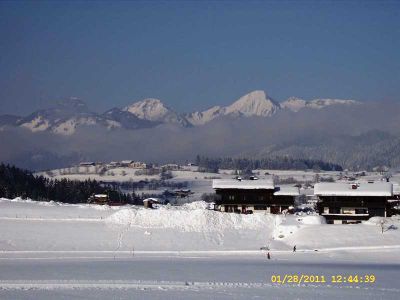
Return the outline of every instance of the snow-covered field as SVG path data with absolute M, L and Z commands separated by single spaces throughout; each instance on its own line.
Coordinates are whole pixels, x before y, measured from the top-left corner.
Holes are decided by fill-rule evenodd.
M 232 299 L 265 298 L 267 294 L 269 299 L 341 299 L 345 298 L 364 299 L 398 299 L 400 294 L 398 279 L 400 272 L 400 219 L 393 216 L 388 222 L 386 231 L 382 234 L 376 220 L 365 224 L 351 225 L 325 225 L 319 216 L 279 216 L 266 214 L 241 215 L 209 211 L 203 202 L 187 204 L 181 207 L 165 207 L 154 211 L 133 206 L 115 207 L 91 205 L 64 205 L 57 203 L 39 203 L 31 201 L 0 199 L 0 299 L 69 299 L 74 298 L 95 299 Z M 271 282 L 271 275 L 302 274 L 326 276 L 327 283 L 278 284 Z M 331 275 L 354 275 L 374 274 L 376 278 L 376 283 L 330 283 Z M 270 247 L 271 260 L 267 259 L 262 246 Z M 293 245 L 297 245 L 297 252 L 292 252 Z

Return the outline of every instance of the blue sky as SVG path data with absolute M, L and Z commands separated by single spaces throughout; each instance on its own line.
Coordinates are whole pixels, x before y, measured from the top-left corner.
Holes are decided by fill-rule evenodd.
M 279 102 L 293 95 L 307 99 L 324 97 L 347 98 L 359 100 L 400 100 L 400 1 L 282 1 L 278 2 L 234 1 L 207 2 L 203 1 L 123 2 L 39 2 L 1 2 L 0 9 L 0 113 L 25 114 L 53 103 L 59 99 L 74 96 L 84 99 L 93 110 L 100 112 L 115 106 L 123 106 L 146 97 L 156 97 L 180 112 L 204 109 L 214 105 L 226 105 L 251 90 L 262 89 Z

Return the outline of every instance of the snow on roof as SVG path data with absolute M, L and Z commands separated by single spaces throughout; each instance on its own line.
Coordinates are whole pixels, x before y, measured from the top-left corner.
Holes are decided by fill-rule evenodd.
M 300 194 L 299 188 L 298 187 L 290 186 L 279 186 L 281 187 L 276 187 L 275 190 L 274 195 L 277 196 L 299 196 Z
M 271 178 L 258 180 L 247 180 L 225 179 L 214 179 L 212 185 L 213 189 L 274 189 L 274 185 L 273 181 L 271 176 Z
M 144 199 L 143 202 L 151 202 L 149 201 L 156 202 L 161 202 L 160 199 L 154 198 L 146 198 L 148 199 Z
M 133 160 L 122 160 L 121 163 L 124 164 L 130 164 L 134 162 Z
M 96 194 L 93 196 L 100 198 L 104 197 L 108 197 L 108 195 L 106 194 Z
M 393 196 L 393 187 L 392 183 L 388 182 L 359 183 L 328 183 L 316 183 L 314 187 L 314 194 L 320 196 Z
M 393 194 L 396 195 L 400 195 L 400 184 L 396 182 L 393 182 Z

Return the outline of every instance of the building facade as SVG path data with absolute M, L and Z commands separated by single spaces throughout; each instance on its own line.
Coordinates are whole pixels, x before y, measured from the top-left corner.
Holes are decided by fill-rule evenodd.
M 215 209 L 223 212 L 252 213 L 262 212 L 267 213 L 281 213 L 293 206 L 295 197 L 299 195 L 299 189 L 294 187 L 288 188 L 281 188 L 275 187 L 272 178 L 268 179 L 256 180 L 217 179 L 213 181 L 213 187 L 215 190 L 218 197 L 215 203 Z
M 328 224 L 338 224 L 359 223 L 372 217 L 377 216 L 386 217 L 390 211 L 389 201 L 393 196 L 393 184 L 388 182 L 338 183 L 328 183 L 324 182 L 315 184 L 314 189 L 314 193 L 319 199 L 317 206 L 319 213 L 325 217 Z

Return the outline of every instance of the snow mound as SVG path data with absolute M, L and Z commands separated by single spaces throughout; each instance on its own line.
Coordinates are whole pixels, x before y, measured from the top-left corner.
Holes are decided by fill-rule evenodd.
M 324 217 L 319 215 L 311 215 L 303 217 L 302 218 L 301 222 L 302 224 L 311 225 L 315 225 L 326 224 L 326 221 Z
M 144 228 L 173 229 L 177 229 L 184 232 L 218 232 L 226 230 L 265 230 L 271 227 L 274 222 L 274 216 L 259 214 L 248 215 L 218 212 L 205 209 L 207 204 L 204 202 L 195 202 L 178 207 L 165 206 L 155 210 L 135 207 L 122 209 L 109 216 L 106 220 L 107 224 L 123 225 Z
M 372 217 L 368 220 L 362 223 L 369 225 L 379 225 L 383 222 L 386 222 L 386 218 L 382 217 L 374 216 L 376 217 Z
M 183 205 L 183 208 L 188 209 L 206 209 L 210 206 L 209 205 L 207 202 L 203 201 L 194 201 L 196 202 L 187 203 Z
M 282 239 L 294 234 L 300 230 L 308 226 L 305 225 L 317 225 L 326 224 L 326 220 L 323 216 L 315 215 L 295 216 L 297 215 L 289 215 L 284 217 L 280 215 L 277 220 L 275 229 L 273 233 L 274 238 L 278 239 Z

